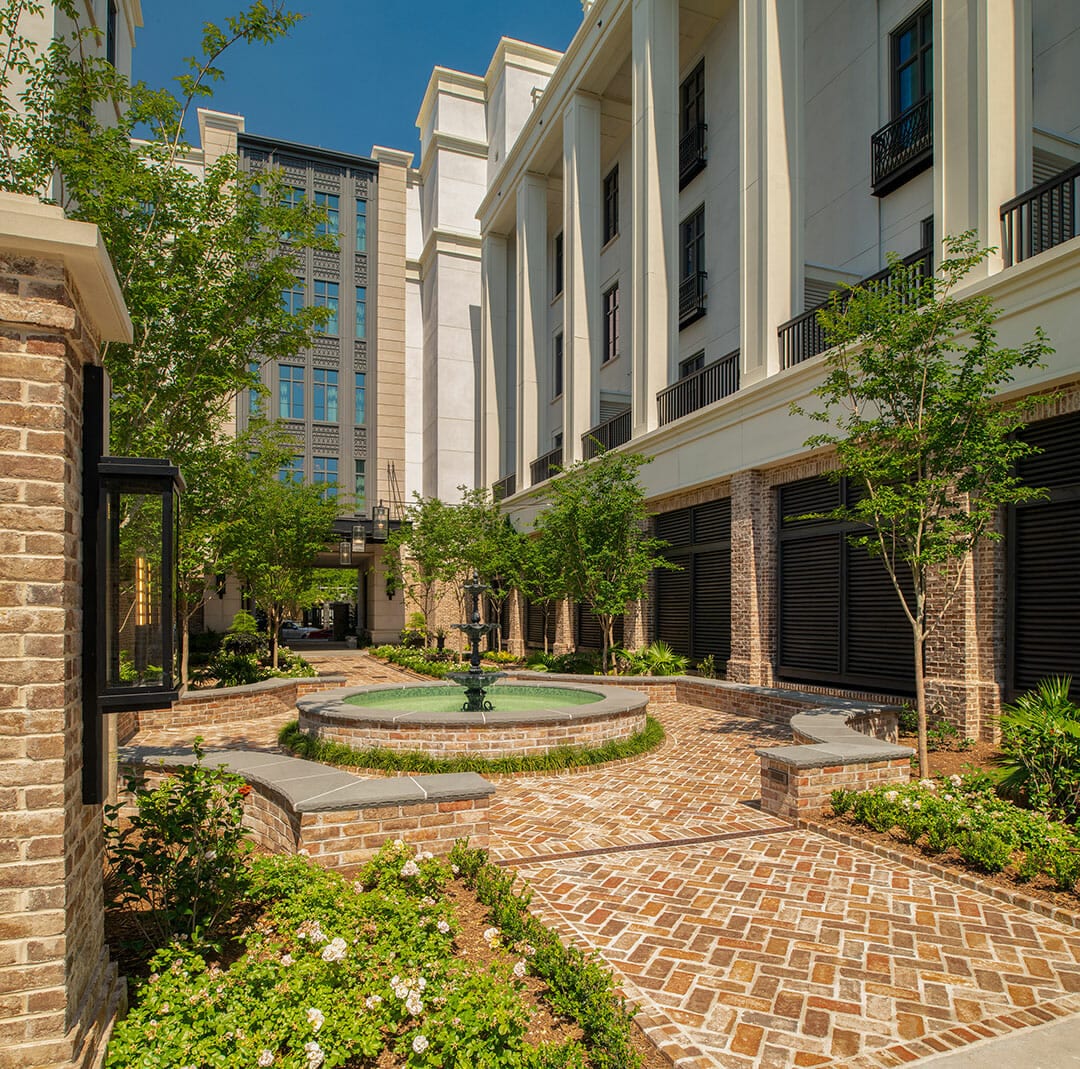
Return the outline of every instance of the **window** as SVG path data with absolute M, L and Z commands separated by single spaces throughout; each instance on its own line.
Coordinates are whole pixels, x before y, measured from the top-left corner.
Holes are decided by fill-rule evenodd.
M 557 398 L 562 395 L 564 387 L 564 334 L 560 332 L 554 335 L 553 344 L 553 399 Z
M 321 236 L 328 235 L 335 237 L 339 234 L 340 213 L 339 208 L 339 195 L 315 192 L 315 207 L 325 210 L 326 219 L 319 222 L 316 227 L 316 234 Z
M 356 202 L 356 252 L 361 253 L 366 252 L 367 223 L 367 207 L 366 200 L 358 199 Z
M 282 482 L 293 482 L 299 484 L 303 482 L 303 466 L 304 458 L 301 456 L 295 456 L 283 463 L 279 469 L 279 480 Z
M 338 419 L 338 371 L 320 368 L 313 371 L 313 419 L 317 421 L 336 423 Z
M 359 426 L 365 424 L 365 383 L 366 377 L 365 373 L 355 373 L 355 424 Z
M 700 370 L 704 367 L 705 359 L 705 351 L 702 350 L 692 356 L 680 362 L 679 367 L 679 378 L 682 379 L 686 378 Z
M 304 368 L 299 366 L 281 365 L 279 369 L 279 417 L 285 419 L 304 419 Z
M 932 89 L 932 28 L 931 5 L 927 4 L 891 35 L 893 76 L 892 97 L 893 114 L 896 118 L 929 95 Z
M 355 460 L 355 513 L 359 515 L 365 511 L 366 505 L 366 460 Z
M 330 310 L 329 318 L 317 328 L 319 332 L 334 335 L 338 335 L 339 284 L 334 282 L 315 280 L 314 285 L 314 307 L 324 307 Z
M 288 315 L 296 315 L 304 306 L 304 282 L 300 279 L 296 279 L 289 288 L 282 291 L 282 308 Z
M 107 0 L 106 9 L 106 61 L 115 68 L 117 57 L 117 24 L 118 8 L 116 0 Z
M 255 417 L 261 416 L 261 399 L 258 384 L 260 380 L 260 366 L 256 361 L 249 363 L 249 371 L 254 381 L 253 385 L 249 391 L 249 415 Z
M 562 231 L 555 236 L 553 246 L 553 299 L 563 293 L 564 282 L 563 275 L 563 258 L 564 244 Z
M 355 336 L 358 340 L 362 340 L 366 338 L 366 287 L 356 287 L 356 311 Z
M 683 281 L 689 279 L 704 271 L 704 240 L 705 236 L 704 221 L 704 205 L 698 209 L 682 223 L 680 245 L 681 261 L 680 276 Z
M 304 204 L 306 195 L 305 190 L 300 187 L 286 186 L 282 188 L 280 199 L 280 205 L 284 207 L 300 207 Z
M 704 124 L 705 118 L 704 60 L 702 60 L 693 71 L 683 82 L 680 88 L 680 134 L 684 136 Z
M 618 198 L 619 184 L 618 165 L 612 169 L 604 180 L 603 189 L 604 211 L 603 226 L 603 240 L 605 244 L 618 235 L 619 231 Z
M 324 497 L 337 497 L 338 459 L 335 457 L 321 457 L 315 456 L 313 460 L 313 476 L 312 480 L 315 485 L 325 485 Z
M 601 362 L 607 363 L 619 355 L 620 334 L 619 329 L 619 288 L 617 283 L 603 294 L 603 344 Z

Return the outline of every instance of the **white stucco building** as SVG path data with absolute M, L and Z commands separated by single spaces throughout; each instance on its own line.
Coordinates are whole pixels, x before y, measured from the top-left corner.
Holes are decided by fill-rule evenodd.
M 552 468 L 587 456 L 594 439 L 653 457 L 643 474 L 660 531 L 686 567 L 657 577 L 647 628 L 697 658 L 712 654 L 732 679 L 904 691 L 910 686 L 906 635 L 892 592 L 849 560 L 842 535 L 816 564 L 809 535 L 783 526 L 796 496 L 840 492 L 821 477 L 830 462 L 804 448 L 813 425 L 789 411 L 820 381 L 824 341 L 813 312 L 838 282 L 854 283 L 884 269 L 891 251 L 929 266 L 941 260 L 944 237 L 970 230 L 995 251 L 966 284 L 1001 304 L 1001 340 L 1018 343 L 1042 325 L 1057 349 L 1048 367 L 1018 379 L 1014 392 L 1060 387 L 1063 398 L 1031 430 L 1060 461 L 1044 511 L 1019 509 L 1002 520 L 1005 541 L 975 557 L 970 595 L 958 609 L 951 648 L 934 650 L 928 670 L 973 732 L 1001 697 L 1048 671 L 1080 671 L 1075 655 L 1052 638 L 1080 627 L 1066 596 L 1040 618 L 1033 605 L 1047 597 L 1031 564 L 1055 522 L 1064 533 L 1063 558 L 1080 558 L 1077 535 L 1060 511 L 1080 478 L 1080 331 L 1075 324 L 1080 266 L 1074 207 L 1080 146 L 1080 6 L 1038 0 L 595 0 L 563 56 L 503 41 L 484 78 L 436 69 L 419 115 L 424 159 L 412 204 L 421 237 L 411 239 L 410 333 L 409 407 L 423 394 L 423 426 L 409 418 L 409 486 L 448 498 L 469 473 L 504 496 L 509 512 L 527 524 Z M 1056 580 L 1080 604 L 1080 572 L 1063 563 Z

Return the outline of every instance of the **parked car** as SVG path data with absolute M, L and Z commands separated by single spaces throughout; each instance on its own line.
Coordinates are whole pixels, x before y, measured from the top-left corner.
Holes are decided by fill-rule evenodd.
M 280 637 L 282 641 L 292 641 L 305 639 L 310 637 L 315 633 L 320 631 L 320 628 L 303 625 L 291 620 L 284 620 L 280 629 Z

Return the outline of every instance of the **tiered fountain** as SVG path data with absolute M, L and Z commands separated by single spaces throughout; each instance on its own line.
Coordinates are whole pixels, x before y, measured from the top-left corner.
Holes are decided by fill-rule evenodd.
M 484 623 L 479 608 L 481 597 L 489 591 L 490 587 L 482 582 L 474 569 L 472 579 L 463 584 L 463 589 L 473 602 L 469 622 L 451 625 L 466 634 L 470 641 L 471 653 L 468 672 L 448 672 L 447 677 L 465 689 L 465 700 L 462 706 L 464 712 L 492 711 L 494 707 L 486 697 L 487 689 L 507 674 L 499 671 L 485 671 L 481 668 L 480 641 L 498 627 L 498 623 Z

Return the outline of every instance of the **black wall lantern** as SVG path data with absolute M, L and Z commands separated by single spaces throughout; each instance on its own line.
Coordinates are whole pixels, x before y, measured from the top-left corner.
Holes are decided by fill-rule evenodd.
M 107 756 L 104 743 L 103 714 L 168 706 L 180 696 L 180 681 L 176 594 L 177 574 L 178 498 L 185 486 L 178 467 L 164 460 L 102 457 L 103 419 L 95 426 L 92 402 L 104 398 L 88 389 L 84 428 L 84 502 L 83 525 L 84 579 L 83 674 L 84 739 L 83 802 L 98 804 L 106 797 Z M 88 375 L 87 386 L 96 385 Z

